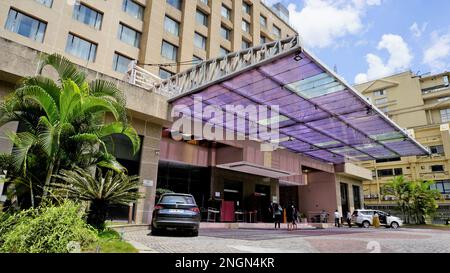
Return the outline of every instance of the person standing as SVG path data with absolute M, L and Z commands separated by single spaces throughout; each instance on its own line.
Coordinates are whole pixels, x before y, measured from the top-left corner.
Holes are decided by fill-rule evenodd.
M 275 203 L 274 202 L 274 206 L 273 210 L 274 216 L 275 228 L 276 230 L 278 225 L 278 229 L 280 229 L 282 213 L 282 208 L 279 204 Z
M 352 216 L 350 212 L 351 211 L 347 212 L 347 216 L 346 217 L 347 223 L 350 229 L 352 226 Z
M 287 227 L 288 231 L 291 231 L 293 227 L 292 222 L 293 224 L 293 206 L 290 202 L 286 208 L 286 217 Z
M 297 209 L 294 205 L 292 207 L 293 211 L 293 215 L 292 230 L 295 230 L 293 229 L 297 230 L 298 213 Z
M 341 228 L 340 227 L 340 218 L 341 216 L 339 212 L 338 211 L 337 209 L 334 214 L 335 222 L 335 227 Z

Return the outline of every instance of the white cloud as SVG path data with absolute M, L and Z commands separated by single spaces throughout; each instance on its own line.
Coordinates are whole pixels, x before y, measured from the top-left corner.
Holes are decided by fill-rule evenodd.
M 389 54 L 389 58 L 386 64 L 378 55 L 371 53 L 366 55 L 366 60 L 369 66 L 367 72 L 358 74 L 355 78 L 355 83 L 359 84 L 365 82 L 379 78 L 384 77 L 399 71 L 404 70 L 409 68 L 413 57 L 409 48 L 407 44 L 401 36 L 397 35 L 389 34 L 384 34 L 382 38 L 378 45 L 377 50 L 387 50 Z
M 410 30 L 414 36 L 418 38 L 422 36 L 422 35 L 425 31 L 428 25 L 428 23 L 423 23 L 420 27 L 417 22 L 414 22 L 412 26 L 411 24 Z
M 431 40 L 432 42 L 430 46 L 425 50 L 424 54 L 423 63 L 427 64 L 433 71 L 431 72 L 442 72 L 442 70 L 446 70 L 450 65 L 450 32 L 439 36 L 438 32 L 433 32 L 431 35 Z
M 295 4 L 289 4 L 288 8 L 290 13 L 291 22 L 298 31 L 306 46 L 316 48 L 324 48 L 334 45 L 337 39 L 342 38 L 348 35 L 354 35 L 360 33 L 364 28 L 362 19 L 368 6 L 380 5 L 382 0 L 305 0 L 304 5 L 302 9 Z

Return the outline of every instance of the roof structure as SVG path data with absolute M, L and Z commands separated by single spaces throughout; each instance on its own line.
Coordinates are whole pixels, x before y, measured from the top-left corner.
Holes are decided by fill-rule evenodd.
M 204 106 L 212 105 L 224 109 L 226 105 L 264 105 L 269 107 L 278 106 L 280 117 L 278 144 L 292 152 L 299 153 L 330 163 L 337 164 L 349 161 L 361 161 L 420 155 L 426 155 L 430 152 L 366 99 L 310 53 L 302 48 L 300 38 L 296 36 L 234 53 L 215 59 L 206 61 L 159 84 L 154 85 L 150 90 L 167 96 L 172 105 L 185 105 L 193 111 L 194 96 L 202 96 Z M 228 126 L 220 121 L 215 121 L 216 126 Z M 250 127 L 246 126 L 242 134 L 248 134 Z

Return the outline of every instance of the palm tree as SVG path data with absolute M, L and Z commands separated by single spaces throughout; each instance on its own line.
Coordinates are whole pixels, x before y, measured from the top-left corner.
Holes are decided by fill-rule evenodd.
M 128 137 L 132 145 L 134 154 L 138 151 L 140 144 L 140 139 L 135 131 L 127 122 L 125 98 L 123 94 L 113 83 L 98 79 L 91 82 L 86 82 L 86 75 L 67 59 L 57 54 L 43 56 L 38 69 L 39 75 L 24 79 L 21 85 L 13 94 L 0 104 L 0 126 L 13 121 L 18 121 L 24 131 L 10 134 L 10 138 L 14 145 L 12 156 L 13 164 L 16 170 L 24 174 L 28 173 L 30 168 L 29 164 L 34 157 L 34 164 L 39 165 L 39 173 L 35 175 L 38 181 L 44 181 L 42 188 L 42 198 L 47 196 L 52 176 L 62 169 L 70 169 L 76 166 L 86 167 L 95 164 L 121 172 L 121 168 L 114 157 L 108 153 L 104 140 L 115 134 L 122 134 Z M 52 67 L 58 74 L 58 81 L 42 76 L 42 70 L 48 66 Z M 106 114 L 112 115 L 114 121 L 108 123 L 104 121 Z
M 58 194 L 80 201 L 86 201 L 90 203 L 88 218 L 88 223 L 99 229 L 103 229 L 105 224 L 107 209 L 112 205 L 127 205 L 136 201 L 142 196 L 138 191 L 138 182 L 139 178 L 136 176 L 128 176 L 123 173 L 117 173 L 111 170 L 107 171 L 104 177 L 99 167 L 94 178 L 91 173 L 77 167 L 73 170 L 61 170 L 59 175 L 54 175 L 60 182 L 52 184 L 57 190 Z
M 385 185 L 385 191 L 395 196 L 397 204 L 401 211 L 404 219 L 406 223 L 409 223 L 409 216 L 410 212 L 409 210 L 409 206 L 411 195 L 410 183 L 405 180 L 404 176 L 396 176 Z

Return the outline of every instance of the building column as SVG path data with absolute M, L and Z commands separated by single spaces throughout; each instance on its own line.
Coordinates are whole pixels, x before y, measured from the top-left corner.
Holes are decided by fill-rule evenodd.
M 160 145 L 162 130 L 162 126 L 148 122 L 145 122 L 145 132 L 142 146 L 140 166 L 140 186 L 139 191 L 143 194 L 144 198 L 140 199 L 137 203 L 135 214 L 135 220 L 136 224 L 150 224 L 155 201 L 159 157 Z

